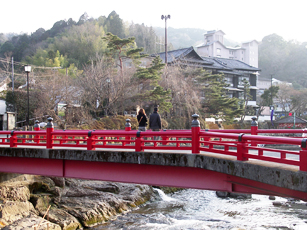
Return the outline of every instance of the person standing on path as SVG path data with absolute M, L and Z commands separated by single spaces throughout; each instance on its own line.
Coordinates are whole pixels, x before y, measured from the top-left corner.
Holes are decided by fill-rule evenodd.
M 155 106 L 154 111 L 150 116 L 149 123 L 149 128 L 153 131 L 160 131 L 162 128 L 161 118 L 158 112 L 158 108 L 156 107 Z M 155 140 L 156 140 L 159 138 L 155 136 L 154 139 Z
M 147 121 L 146 113 L 145 113 L 144 109 L 141 108 L 138 112 L 137 118 L 138 124 L 139 122 L 139 126 L 138 130 L 141 131 L 146 131 Z

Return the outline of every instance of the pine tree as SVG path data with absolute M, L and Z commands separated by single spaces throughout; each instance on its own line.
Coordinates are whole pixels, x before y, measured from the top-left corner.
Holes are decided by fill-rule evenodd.
M 113 33 L 107 33 L 106 37 L 102 38 L 107 42 L 107 48 L 109 49 L 109 53 L 108 54 L 114 58 L 119 60 L 119 67 L 121 71 L 121 75 L 123 72 L 123 62 L 122 58 L 124 57 L 128 57 L 135 60 L 141 57 L 140 52 L 144 51 L 143 50 L 142 48 L 137 48 L 135 44 L 135 38 L 131 37 L 132 38 L 122 39 L 117 36 L 112 34 Z
M 168 111 L 172 106 L 170 99 L 171 90 L 166 90 L 158 84 L 160 79 L 161 81 L 162 70 L 166 64 L 163 64 L 161 59 L 157 55 L 152 62 L 151 66 L 147 68 L 139 67 L 135 75 L 139 84 L 142 84 L 142 88 L 147 90 L 143 90 L 138 94 L 137 98 L 141 98 L 143 101 L 143 103 L 151 104 L 156 106 L 159 105 L 159 109 L 162 113 L 164 111 Z
M 211 117 L 219 118 L 226 122 L 233 122 L 234 118 L 240 116 L 243 112 L 239 105 L 239 98 L 229 98 L 227 95 L 227 88 L 228 84 L 227 84 L 223 75 L 219 74 L 212 74 L 203 70 L 199 69 L 195 73 L 195 81 L 203 97 L 201 102 L 204 113 L 205 111 L 205 116 L 208 115 Z

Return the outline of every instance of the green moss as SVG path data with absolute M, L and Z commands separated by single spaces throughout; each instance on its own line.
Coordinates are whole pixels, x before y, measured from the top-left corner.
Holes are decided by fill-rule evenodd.
M 298 177 L 294 176 L 292 176 L 292 184 L 296 186 L 299 185 L 299 181 L 300 181 Z
M 104 218 L 100 218 L 94 217 L 92 218 L 91 218 L 86 221 L 84 221 L 85 225 L 86 226 L 90 226 L 88 227 L 94 226 L 96 225 L 104 222 L 108 220 Z
M 50 188 L 48 184 L 41 182 L 34 182 L 33 184 L 29 185 L 29 187 L 30 193 L 35 194 L 46 192 L 50 192 L 51 189 Z
M 228 162 L 228 168 L 230 173 L 233 174 L 234 174 L 235 168 L 235 164 L 232 162 Z

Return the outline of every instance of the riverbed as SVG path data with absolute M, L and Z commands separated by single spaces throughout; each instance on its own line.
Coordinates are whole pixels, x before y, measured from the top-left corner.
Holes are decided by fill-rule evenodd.
M 198 190 L 191 189 L 179 191 L 170 195 L 165 194 L 160 190 L 156 188 L 157 198 L 149 202 L 133 211 L 124 214 L 120 216 L 115 220 L 100 226 L 95 227 L 90 229 L 96 230 L 109 229 L 162 229 L 166 230 L 195 229 L 219 229 L 236 230 L 241 229 L 250 230 L 260 230 L 264 229 L 275 230 L 286 230 L 290 229 L 297 230 L 307 230 L 307 207 L 305 202 L 299 201 L 290 201 L 284 198 L 276 197 L 276 200 L 270 200 L 268 196 L 260 195 L 252 195 L 252 199 L 219 198 L 214 191 Z M 280 205 L 273 205 L 273 202 L 274 202 Z

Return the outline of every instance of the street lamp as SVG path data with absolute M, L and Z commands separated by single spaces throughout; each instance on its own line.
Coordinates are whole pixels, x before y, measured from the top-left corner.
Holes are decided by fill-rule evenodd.
M 167 66 L 167 19 L 170 19 L 170 15 L 162 15 L 161 18 L 163 20 L 165 20 L 165 63 Z
M 108 85 L 108 91 L 107 106 L 106 115 L 108 115 L 109 106 L 110 102 L 110 78 L 107 78 L 106 81 Z
M 27 65 L 25 67 L 25 71 L 27 74 L 27 112 L 26 123 L 28 127 L 29 125 L 29 74 L 31 71 L 31 66 Z

